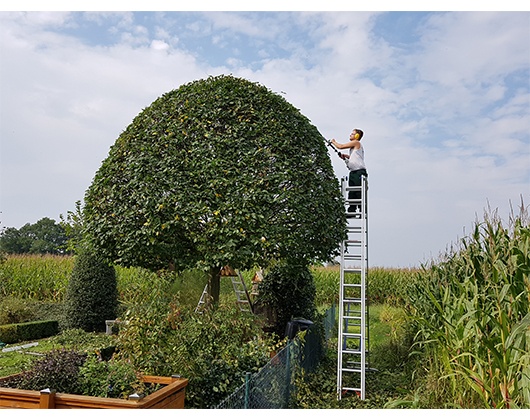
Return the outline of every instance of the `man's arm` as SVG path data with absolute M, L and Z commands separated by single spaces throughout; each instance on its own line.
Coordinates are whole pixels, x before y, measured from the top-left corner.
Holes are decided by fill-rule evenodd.
M 358 140 L 350 141 L 346 143 L 342 144 L 337 142 L 335 139 L 331 139 L 331 143 L 338 149 L 348 149 L 355 148 L 355 149 L 359 148 L 360 143 Z

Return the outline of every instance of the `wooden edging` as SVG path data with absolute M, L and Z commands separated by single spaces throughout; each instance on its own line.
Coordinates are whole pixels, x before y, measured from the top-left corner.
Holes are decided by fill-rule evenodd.
M 115 398 L 105 398 L 59 393 L 49 389 L 38 391 L 33 391 L 8 388 L 0 388 L 0 408 L 31 408 L 52 409 L 81 408 L 85 409 L 98 408 L 137 409 L 160 408 L 184 408 L 185 390 L 189 380 L 177 377 L 143 376 L 142 381 L 146 383 L 162 384 L 166 386 L 145 397 L 138 396 L 137 398 L 127 400 Z

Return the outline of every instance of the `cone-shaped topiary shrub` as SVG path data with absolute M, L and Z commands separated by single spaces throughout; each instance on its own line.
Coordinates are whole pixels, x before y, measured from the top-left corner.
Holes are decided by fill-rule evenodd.
M 69 283 L 67 287 L 65 302 L 65 319 L 64 323 L 66 328 L 80 328 L 86 331 L 105 331 L 105 321 L 116 318 L 117 302 L 117 283 L 115 269 L 93 250 L 83 249 L 77 256 Z

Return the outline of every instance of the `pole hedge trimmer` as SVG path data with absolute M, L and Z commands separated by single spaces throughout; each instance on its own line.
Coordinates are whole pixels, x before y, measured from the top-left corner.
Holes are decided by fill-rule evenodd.
M 338 149 L 332 144 L 330 140 L 326 140 L 328 146 L 329 146 L 337 153 L 340 158 L 344 160 L 344 158 Z

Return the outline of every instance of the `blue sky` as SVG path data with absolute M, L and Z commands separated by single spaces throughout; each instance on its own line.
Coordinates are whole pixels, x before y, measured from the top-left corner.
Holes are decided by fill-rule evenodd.
M 128 3 L 131 9 L 144 11 L 97 12 L 108 9 L 113 2 L 81 4 L 78 12 L 24 12 L 0 11 L 0 228 L 33 223 L 45 216 L 57 220 L 80 201 L 115 139 L 141 110 L 166 92 L 191 81 L 219 74 L 230 74 L 258 82 L 279 93 L 306 115 L 325 137 L 346 141 L 352 128 L 362 128 L 366 134 L 363 139 L 369 175 L 370 266 L 412 267 L 436 257 L 465 234 L 489 205 L 507 220 L 511 206 L 517 208 L 523 197 L 527 206 L 530 202 L 530 15 L 529 11 L 510 12 L 511 2 L 503 2 L 504 11 L 486 3 L 487 11 L 458 11 L 460 3 L 441 3 L 443 11 L 415 12 L 413 2 L 401 11 L 387 12 L 383 3 L 374 2 L 369 10 L 337 10 L 315 2 L 305 2 L 303 10 L 295 11 L 294 2 L 270 2 L 258 12 L 240 11 L 235 3 L 223 3 L 224 12 L 212 12 L 203 1 L 194 3 L 194 11 L 165 11 L 160 1 L 141 7 Z M 329 153 L 338 178 L 348 175 L 347 169 L 334 153 Z M 34 10 L 22 1 L 20 10 Z

